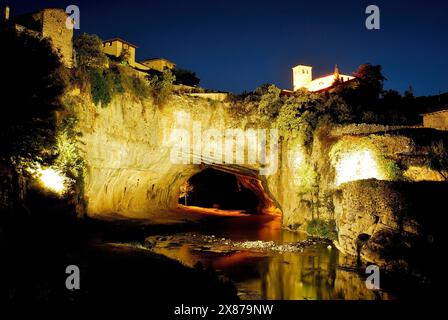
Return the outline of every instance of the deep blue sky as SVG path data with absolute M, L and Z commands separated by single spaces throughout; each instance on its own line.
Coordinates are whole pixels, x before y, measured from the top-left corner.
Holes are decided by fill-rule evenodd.
M 352 73 L 359 64 L 367 62 L 382 65 L 384 74 L 387 78 L 386 87 L 396 89 L 402 92 L 411 85 L 416 95 L 428 95 L 448 91 L 448 0 L 440 0 L 337 1 L 325 0 L 267 0 L 187 0 L 127 0 L 123 1 L 105 0 L 14 0 L 6 1 L 0 0 L 2 8 L 7 1 L 12 5 L 12 15 L 49 7 L 65 7 L 69 4 L 79 5 L 81 12 L 81 32 L 97 33 L 102 39 L 120 37 L 139 46 L 137 53 L 138 59 L 164 57 L 174 61 L 180 67 L 194 70 L 201 79 L 201 85 L 208 88 L 240 92 L 253 89 L 264 83 L 274 83 L 282 88 L 290 89 L 292 80 L 291 67 L 298 64 L 312 64 L 315 77 L 331 72 L 336 62 L 343 73 Z M 370 4 L 377 4 L 381 10 L 381 30 L 368 31 L 365 27 L 365 8 Z

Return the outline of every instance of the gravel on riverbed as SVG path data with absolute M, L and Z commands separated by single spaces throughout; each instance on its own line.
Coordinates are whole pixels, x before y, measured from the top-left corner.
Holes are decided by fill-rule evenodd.
M 282 244 L 274 241 L 263 241 L 259 240 L 255 241 L 233 242 L 232 246 L 236 248 L 255 250 L 265 250 L 281 252 L 303 252 L 304 248 L 323 243 L 323 241 L 318 239 L 307 239 L 299 242 L 285 243 Z
M 213 235 L 204 235 L 192 233 L 182 233 L 168 236 L 152 236 L 145 239 L 145 246 L 150 249 L 163 248 L 172 248 L 184 245 L 188 245 L 191 249 L 201 251 L 221 252 L 245 250 L 258 251 L 292 252 L 303 252 L 305 248 L 324 244 L 328 245 L 332 243 L 322 239 L 314 238 L 310 238 L 298 242 L 282 243 L 274 241 L 264 241 L 260 240 L 252 241 L 234 241 L 229 239 L 216 237 Z

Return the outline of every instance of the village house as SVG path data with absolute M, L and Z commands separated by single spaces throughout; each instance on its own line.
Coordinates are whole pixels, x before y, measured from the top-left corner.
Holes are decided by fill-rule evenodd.
M 131 43 L 119 38 L 115 38 L 108 40 L 102 42 L 102 48 L 103 52 L 110 56 L 119 57 L 126 53 L 127 62 L 130 66 L 134 67 L 138 66 L 135 59 L 137 46 Z M 139 67 L 144 67 L 143 65 Z
M 350 75 L 340 74 L 337 65 L 336 65 L 333 73 L 328 75 L 313 79 L 312 72 L 312 67 L 304 65 L 298 65 L 292 68 L 293 72 L 293 91 L 304 88 L 311 92 L 315 92 L 327 89 L 333 86 L 334 82 L 338 80 L 342 82 L 346 82 L 354 79 L 356 77 Z
M 59 8 L 46 8 L 39 11 L 11 17 L 10 11 L 10 7 L 6 6 L 3 11 L 3 22 L 7 27 L 11 27 L 20 32 L 25 32 L 33 36 L 50 39 L 52 45 L 55 51 L 60 55 L 62 63 L 66 66 L 70 68 L 76 64 L 73 46 L 73 28 L 67 28 L 67 20 L 68 16 L 64 10 Z M 106 54 L 115 57 L 120 57 L 125 49 L 127 53 L 127 59 L 130 66 L 139 71 L 143 71 L 156 70 L 162 72 L 166 69 L 174 69 L 176 64 L 166 59 L 162 58 L 147 59 L 140 62 L 136 61 L 136 52 L 137 46 L 129 42 L 119 38 L 103 41 L 102 48 Z
M 127 41 L 120 38 L 116 38 L 104 41 L 103 42 L 102 47 L 104 52 L 108 55 L 112 56 L 117 58 L 125 54 L 128 64 L 135 69 L 139 71 L 143 71 L 156 70 L 162 72 L 167 69 L 171 70 L 175 68 L 176 64 L 166 59 L 162 58 L 157 58 L 144 60 L 140 62 L 136 61 L 136 52 L 137 46 Z

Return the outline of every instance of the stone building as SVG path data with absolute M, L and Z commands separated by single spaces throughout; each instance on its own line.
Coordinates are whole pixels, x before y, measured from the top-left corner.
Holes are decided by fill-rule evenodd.
M 427 128 L 432 128 L 440 130 L 448 130 L 448 109 L 444 109 L 446 110 L 442 110 L 428 113 L 422 114 L 423 118 L 423 126 Z
M 340 74 L 337 64 L 333 73 L 328 75 L 317 78 L 313 80 L 312 73 L 312 66 L 298 65 L 292 68 L 293 72 L 293 90 L 295 91 L 299 89 L 304 88 L 312 92 L 323 90 L 330 88 L 334 83 L 337 80 L 344 82 L 349 81 L 355 78 L 355 77 L 348 75 Z
M 137 46 L 131 43 L 119 38 L 116 38 L 104 41 L 103 40 L 102 46 L 103 52 L 109 55 L 117 58 L 126 53 L 127 58 L 127 62 L 128 62 L 130 66 L 135 67 L 139 65 L 136 61 L 135 56 L 136 58 L 136 52 Z M 143 65 L 138 67 L 144 67 Z
M 64 65 L 70 68 L 73 66 L 73 28 L 67 28 L 67 15 L 63 9 L 53 8 L 48 8 L 37 12 L 21 15 L 10 18 L 10 10 L 7 6 L 4 11 L 4 20 L 7 25 L 11 26 L 20 32 L 27 32 L 30 34 L 50 39 L 50 40 L 55 51 L 59 54 Z
M 132 67 L 140 71 L 156 70 L 162 72 L 166 69 L 171 70 L 175 68 L 176 64 L 166 59 L 162 58 L 149 59 L 141 61 L 140 62 L 136 61 L 136 52 L 137 46 L 127 41 L 120 38 L 116 38 L 104 41 L 103 42 L 102 47 L 104 52 L 108 55 L 112 56 L 117 58 L 123 55 L 124 52 L 126 52 L 127 60 L 128 64 Z

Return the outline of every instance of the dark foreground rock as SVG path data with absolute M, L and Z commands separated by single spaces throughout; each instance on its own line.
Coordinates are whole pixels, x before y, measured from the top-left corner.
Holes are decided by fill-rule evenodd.
M 218 302 L 238 300 L 236 290 L 232 284 L 207 271 L 187 267 L 178 262 L 146 250 L 137 248 L 108 245 L 94 236 L 85 224 L 81 225 L 68 224 L 61 228 L 59 222 L 56 226 L 43 223 L 26 225 L 21 219 L 18 223 L 9 223 L 6 230 L 2 225 L 4 240 L 0 246 L 1 263 L 0 268 L 0 304 L 31 303 L 98 303 L 110 305 L 123 304 L 136 304 L 148 306 L 159 303 Z M 66 289 L 66 267 L 74 264 L 80 268 L 80 290 L 71 290 Z
M 336 210 L 335 215 L 338 231 L 338 238 L 336 244 L 340 250 L 347 254 L 356 256 L 364 262 L 376 264 L 385 270 L 404 272 L 417 276 L 423 279 L 430 278 L 434 279 L 443 272 L 441 264 L 436 262 L 436 258 L 446 249 L 446 237 L 447 219 L 445 202 L 448 191 L 448 182 L 395 182 L 371 180 L 365 180 L 343 184 L 335 196 Z

